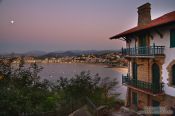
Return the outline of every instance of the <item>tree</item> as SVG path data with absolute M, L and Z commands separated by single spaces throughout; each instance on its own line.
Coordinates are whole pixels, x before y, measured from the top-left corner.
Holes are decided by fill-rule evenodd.
M 65 113 L 71 112 L 79 108 L 85 104 L 87 104 L 87 98 L 93 102 L 96 106 L 105 105 L 111 106 L 115 104 L 116 98 L 115 100 L 116 95 L 110 93 L 116 86 L 118 83 L 116 80 L 109 77 L 102 78 L 97 74 L 94 76 L 91 75 L 90 72 L 81 72 L 81 73 L 69 79 L 70 78 L 65 78 L 61 77 L 57 82 L 56 86 L 57 90 L 57 92 L 62 94 L 61 98 L 62 98 L 61 102 L 61 106 L 65 106 L 60 109 L 60 110 L 64 115 L 68 115 Z M 68 111 L 69 112 L 64 112 L 64 111 Z M 118 93 L 117 95 L 119 95 Z
M 46 80 L 42 81 L 38 75 L 38 74 L 41 69 L 42 68 L 36 65 L 37 64 L 32 64 L 28 67 L 25 67 L 23 62 L 22 59 L 18 66 L 14 67 L 12 63 L 14 59 L 3 59 L 1 60 L 0 61 L 0 73 L 3 78 L 0 81 L 0 88 L 1 92 L 0 93 L 0 112 L 3 112 L 7 114 L 5 115 L 14 115 L 14 116 L 24 112 L 31 113 L 39 112 L 54 111 L 56 107 L 58 98 L 56 94 L 49 90 L 50 82 Z
M 0 80 L 0 112 L 5 112 L 7 116 L 11 115 L 15 116 L 21 113 L 36 113 L 52 111 L 57 111 L 60 116 L 64 116 L 81 107 L 87 103 L 87 98 L 93 102 L 96 106 L 105 105 L 111 106 L 115 103 L 116 99 L 114 99 L 115 95 L 111 94 L 111 92 L 116 86 L 118 84 L 116 80 L 109 77 L 102 78 L 97 74 L 93 75 L 89 72 L 84 71 L 76 75 L 71 78 L 60 77 L 56 82 L 51 82 L 48 80 L 42 80 L 38 75 L 42 68 L 35 63 L 28 66 L 25 65 L 22 58 L 18 66 L 14 67 L 12 63 L 14 59 L 0 59 L 0 76 L 2 77 Z

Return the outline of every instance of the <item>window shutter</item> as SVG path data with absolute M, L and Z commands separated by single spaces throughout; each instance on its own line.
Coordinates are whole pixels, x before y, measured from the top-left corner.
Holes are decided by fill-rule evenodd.
M 175 29 L 171 29 L 173 30 L 170 30 L 170 48 L 171 48 L 175 47 Z
M 172 67 L 172 85 L 175 85 L 175 63 Z
M 132 73 L 133 79 L 137 80 L 137 64 L 134 62 L 132 65 Z

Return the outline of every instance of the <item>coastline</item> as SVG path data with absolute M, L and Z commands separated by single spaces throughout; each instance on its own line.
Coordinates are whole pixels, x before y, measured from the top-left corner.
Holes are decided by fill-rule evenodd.
M 105 68 L 109 68 L 113 70 L 122 74 L 127 74 L 128 70 L 128 67 L 122 66 L 111 66 L 107 64 L 99 63 L 84 63 L 76 62 L 78 63 L 73 62 L 69 63 L 68 62 L 54 63 L 50 63 L 52 62 L 48 63 L 36 62 L 36 63 L 40 65 L 41 64 L 83 64 L 92 65 L 96 65 L 103 66 Z M 32 63 L 26 62 L 26 64 L 30 64 Z M 15 64 L 19 64 L 17 63 L 12 63 Z
M 48 63 L 40 62 L 25 62 L 26 64 L 30 64 L 34 63 L 39 64 L 83 64 L 96 65 L 100 65 L 105 67 L 103 68 L 128 68 L 125 66 L 111 66 L 111 64 L 99 63 L 94 63 L 80 62 L 46 62 Z M 13 64 L 19 64 L 19 62 L 13 62 Z
M 116 67 L 111 69 L 113 69 L 113 70 L 118 72 L 122 74 L 127 74 L 128 70 L 128 68 L 126 67 Z

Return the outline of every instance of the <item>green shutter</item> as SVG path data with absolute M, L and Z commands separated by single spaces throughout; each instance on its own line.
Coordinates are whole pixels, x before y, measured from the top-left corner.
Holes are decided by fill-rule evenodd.
M 171 48 L 175 47 L 175 29 L 171 29 L 173 30 L 170 30 L 170 48 Z
M 146 44 L 146 34 L 141 34 L 139 37 L 139 47 L 141 47 L 141 49 L 139 49 L 139 54 L 146 54 L 146 49 L 145 49 L 147 45 Z
M 156 93 L 160 91 L 160 71 L 159 67 L 155 62 L 152 66 L 152 78 L 153 76 L 152 81 L 153 87 L 152 85 L 153 88 L 152 89 L 154 90 L 152 91 Z
M 139 47 L 146 47 L 146 36 L 147 35 L 143 34 L 139 36 Z
M 175 85 L 175 65 L 173 65 L 172 68 L 172 85 Z
M 137 64 L 134 62 L 132 65 L 132 69 L 133 79 L 137 80 Z

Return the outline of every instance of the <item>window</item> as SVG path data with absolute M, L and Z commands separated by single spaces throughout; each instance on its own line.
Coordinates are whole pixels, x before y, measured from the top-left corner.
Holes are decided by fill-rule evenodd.
M 172 87 L 175 87 L 175 58 L 174 61 L 173 59 L 167 67 L 168 77 L 168 81 L 169 79 L 168 85 Z
M 133 79 L 137 80 L 137 66 L 136 62 L 133 62 L 132 67 L 132 73 Z
M 175 63 L 172 67 L 172 85 L 175 86 Z
M 171 29 L 173 30 L 170 30 L 170 48 L 174 48 L 175 46 L 175 29 Z
M 147 34 L 142 34 L 140 35 L 139 36 L 139 47 L 143 47 L 147 46 L 146 35 Z

